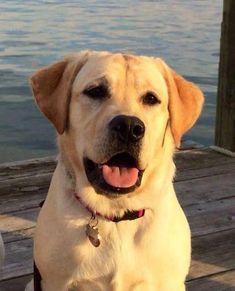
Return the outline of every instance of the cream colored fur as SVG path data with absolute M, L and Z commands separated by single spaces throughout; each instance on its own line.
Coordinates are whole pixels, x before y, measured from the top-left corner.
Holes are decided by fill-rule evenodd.
M 200 112 L 203 100 L 202 94 L 198 88 L 175 73 L 160 59 L 102 52 L 82 52 L 65 59 L 56 68 L 52 65 L 37 72 L 32 78 L 32 85 L 37 103 L 43 112 L 57 128 L 60 153 L 57 166 L 53 176 L 47 197 L 39 216 L 34 241 L 34 258 L 42 276 L 42 291 L 185 291 L 185 279 L 189 269 L 191 251 L 189 226 L 176 197 L 172 183 L 175 171 L 173 157 L 175 146 L 179 145 L 181 136 L 194 123 Z M 140 162 L 141 168 L 145 170 L 141 185 L 135 192 L 116 198 L 109 198 L 103 195 L 98 195 L 87 180 L 82 160 L 85 155 L 97 163 L 102 163 L 105 159 L 108 132 L 107 125 L 112 118 L 120 114 L 136 116 L 144 122 L 146 130 L 141 149 Z M 97 249 L 90 243 L 85 234 L 85 227 L 91 215 L 80 202 L 74 198 L 73 192 L 78 193 L 85 204 L 104 215 L 122 215 L 125 210 L 145 209 L 144 217 L 131 221 L 112 222 L 100 217 L 98 225 L 101 237 L 101 244 Z M 83 95 L 84 88 L 103 77 L 107 78 L 111 91 L 111 99 L 100 102 Z M 143 105 L 141 97 L 147 91 L 154 91 L 161 100 L 161 104 L 150 106 Z M 56 98 L 68 98 L 60 101 L 69 107 L 65 110 L 60 108 Z M 66 94 L 60 95 L 58 86 L 66 87 Z M 58 80 L 50 82 L 54 75 Z M 45 78 L 50 79 L 45 86 Z M 167 120 L 171 120 L 166 130 Z M 49 100 L 53 96 L 53 103 Z M 33 289 L 29 285 L 28 290 Z

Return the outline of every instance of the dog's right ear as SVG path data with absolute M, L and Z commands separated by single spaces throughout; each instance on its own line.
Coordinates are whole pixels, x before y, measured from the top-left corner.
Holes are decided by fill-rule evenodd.
M 182 136 L 191 128 L 198 118 L 202 109 L 204 101 L 204 97 L 202 92 L 198 86 L 189 81 L 188 81 L 178 74 L 173 70 L 161 59 L 157 59 L 158 62 L 163 70 L 163 75 L 165 79 L 168 88 L 169 102 L 168 108 L 169 110 L 171 131 L 173 136 L 176 147 L 180 146 Z
M 84 64 L 87 60 L 88 56 L 88 52 L 85 52 L 78 55 L 74 55 L 58 62 L 54 64 L 47 66 L 41 69 L 32 75 L 31 80 L 31 85 L 35 99 L 40 109 L 44 114 L 53 124 L 57 130 L 59 134 L 63 134 L 66 128 L 68 116 L 69 106 L 71 95 L 72 84 L 78 73 Z

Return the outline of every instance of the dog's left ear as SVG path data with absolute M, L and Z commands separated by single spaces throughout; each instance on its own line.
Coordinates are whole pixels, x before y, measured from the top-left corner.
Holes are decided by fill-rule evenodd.
M 72 84 L 78 73 L 86 61 L 88 56 L 88 52 L 83 52 L 79 54 L 72 55 L 51 65 L 45 67 L 41 69 L 32 75 L 31 80 L 31 85 L 36 102 L 40 109 L 43 113 L 53 124 L 57 130 L 59 134 L 63 134 L 66 128 L 68 116 L 69 106 L 71 94 Z
M 201 112 L 204 101 L 204 97 L 202 92 L 199 87 L 192 83 L 188 81 L 178 74 L 167 65 L 161 60 L 159 59 L 163 68 L 163 74 L 168 87 L 169 103 L 168 107 L 170 116 L 170 124 L 172 133 L 175 143 L 176 147 L 180 146 L 181 139 L 184 133 L 190 129 L 194 124 L 198 118 Z

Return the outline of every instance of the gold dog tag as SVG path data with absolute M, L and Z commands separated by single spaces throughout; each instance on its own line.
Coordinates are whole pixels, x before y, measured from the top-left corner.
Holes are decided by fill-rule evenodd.
M 89 224 L 87 224 L 86 229 L 86 234 L 88 238 L 92 244 L 93 246 L 98 247 L 99 247 L 100 243 L 100 240 L 101 238 L 99 234 L 98 228 Z

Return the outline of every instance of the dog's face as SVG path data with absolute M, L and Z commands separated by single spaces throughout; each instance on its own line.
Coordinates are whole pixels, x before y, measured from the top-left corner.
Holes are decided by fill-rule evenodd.
M 71 100 L 68 131 L 73 137 L 80 161 L 85 170 L 88 180 L 99 194 L 114 195 L 124 194 L 132 192 L 141 185 L 142 176 L 149 163 L 153 159 L 158 148 L 162 146 L 168 117 L 168 96 L 165 82 L 155 63 L 146 58 L 124 56 L 120 54 L 113 55 L 109 54 L 91 56 L 74 80 Z
M 122 194 L 132 195 L 141 191 L 150 176 L 157 171 L 162 156 L 167 151 L 171 156 L 174 147 L 179 145 L 182 134 L 191 127 L 197 118 L 201 109 L 203 98 L 199 89 L 175 73 L 160 59 L 102 52 L 85 52 L 78 55 L 71 56 L 67 59 L 45 68 L 36 73 L 32 78 L 32 85 L 37 102 L 44 113 L 55 126 L 60 135 L 59 142 L 63 155 L 69 166 L 78 178 L 78 183 L 84 188 L 92 188 L 96 194 L 101 194 L 111 197 L 118 197 Z

